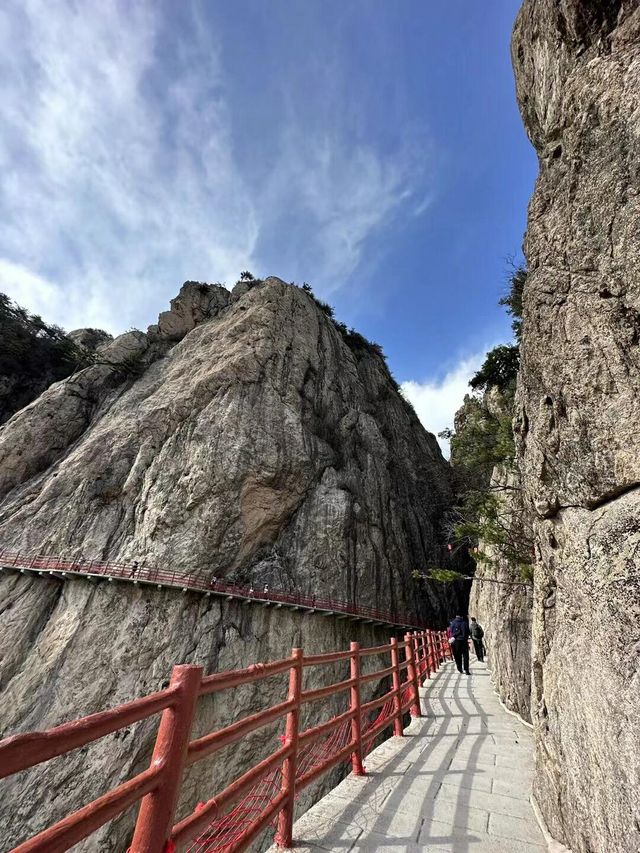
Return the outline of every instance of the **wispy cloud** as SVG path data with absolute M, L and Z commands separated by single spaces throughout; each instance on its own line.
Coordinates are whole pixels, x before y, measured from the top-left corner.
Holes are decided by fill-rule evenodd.
M 155 3 L 121 3 L 111 0 L 88 7 L 69 2 L 49 3 L 33 0 L 5 6 L 0 29 L 3 78 L 7 93 L 0 106 L 4 131 L 0 147 L 2 169 L 1 200 L 5 223 L 0 249 L 8 273 L 13 263 L 23 270 L 22 280 L 7 289 L 67 327 L 92 321 L 112 329 L 150 318 L 149 302 L 160 308 L 185 277 L 232 277 L 251 259 L 257 232 L 253 207 L 233 163 L 225 102 L 220 96 L 221 76 L 216 46 L 195 20 L 190 22 L 169 62 L 160 57 L 160 43 L 166 33 Z M 57 292 L 57 306 L 51 314 L 50 291 L 43 302 L 41 287 L 25 293 L 28 273 L 47 280 Z
M 397 149 L 387 157 L 382 157 L 372 146 L 346 138 L 337 129 L 320 135 L 307 134 L 293 121 L 283 139 L 281 159 L 274 170 L 268 191 L 269 207 L 278 216 L 289 218 L 289 211 L 297 211 L 296 222 L 289 222 L 288 240 L 283 246 L 276 237 L 275 244 L 280 250 L 283 263 L 292 269 L 294 276 L 304 275 L 303 265 L 324 294 L 334 292 L 345 284 L 361 263 L 369 241 L 384 228 L 388 228 L 398 216 L 413 214 L 414 208 L 423 207 L 424 197 L 416 200 L 414 188 L 421 186 L 425 171 L 424 165 L 416 151 L 409 147 Z
M 321 69 L 316 92 L 297 91 L 271 127 L 242 133 L 242 145 L 252 144 L 251 157 L 238 158 L 238 132 L 243 126 L 243 106 L 231 99 L 212 11 L 207 6 L 112 0 L 86 5 L 67 0 L 9 0 L 0 12 L 0 72 L 5 87 L 0 107 L 0 208 L 4 220 L 0 241 L 0 287 L 27 306 L 67 328 L 93 323 L 113 331 L 150 322 L 186 278 L 233 282 L 241 268 L 311 280 L 327 293 L 345 285 L 364 258 L 372 239 L 401 215 L 422 209 L 427 196 L 422 139 L 380 151 L 358 126 L 358 119 L 339 102 L 348 73 L 337 58 L 329 70 Z M 297 107 L 311 94 L 323 131 L 309 127 L 308 116 Z M 273 157 L 251 170 L 246 162 L 264 157 L 261 135 L 268 134 Z
M 462 404 L 465 394 L 470 394 L 469 381 L 482 364 L 486 355 L 486 349 L 481 352 L 463 357 L 442 378 L 425 380 L 421 382 L 409 381 L 402 383 L 401 388 L 403 393 L 411 403 L 425 428 L 436 435 L 447 427 L 452 427 L 455 414 Z M 438 440 L 445 456 L 449 457 L 449 442 L 440 438 Z

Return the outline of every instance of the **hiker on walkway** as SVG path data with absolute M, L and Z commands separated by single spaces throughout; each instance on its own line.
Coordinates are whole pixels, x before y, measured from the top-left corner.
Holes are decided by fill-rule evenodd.
M 470 634 L 467 622 L 462 615 L 456 615 L 449 625 L 448 633 L 457 670 L 462 673 L 464 667 L 464 673 L 469 675 L 469 647 L 468 642 Z
M 470 633 L 473 643 L 476 655 L 479 662 L 483 662 L 484 658 L 484 647 L 483 640 L 484 632 L 482 627 L 477 621 L 475 617 L 471 617 L 470 628 Z

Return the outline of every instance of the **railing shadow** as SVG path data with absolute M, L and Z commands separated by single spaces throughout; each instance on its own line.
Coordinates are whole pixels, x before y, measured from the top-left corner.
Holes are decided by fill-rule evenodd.
M 345 809 L 334 808 L 331 813 L 337 832 L 328 827 L 332 849 L 374 849 L 381 844 L 391 845 L 398 850 L 415 850 L 415 846 L 448 845 L 458 853 L 468 853 L 484 834 L 470 828 L 472 781 L 484 772 L 477 759 L 482 745 L 490 735 L 486 714 L 470 693 L 468 680 L 463 680 L 450 665 L 438 673 L 428 685 L 426 698 L 432 707 L 421 727 L 405 735 L 402 745 L 379 771 L 369 772 L 367 781 L 363 780 L 362 794 L 345 801 Z M 442 785 L 455 780 L 458 784 L 458 795 L 446 822 L 452 830 L 445 830 L 441 812 L 447 801 L 437 798 Z M 464 769 L 451 769 L 459 744 L 469 736 L 473 737 L 473 744 Z M 428 777 L 418 796 L 411 781 L 417 777 Z M 466 724 L 470 719 L 479 720 L 479 732 L 468 732 Z M 322 840 L 297 837 L 296 844 L 323 844 Z M 440 748 L 449 740 L 434 768 L 432 750 Z M 469 713 L 461 701 L 470 697 L 476 713 Z M 335 807 L 339 792 L 333 792 L 330 803 Z M 452 732 L 452 721 L 460 719 L 460 724 Z M 339 839 L 341 826 L 348 837 Z M 395 783 L 387 784 L 395 776 L 399 777 Z M 446 695 L 449 690 L 453 691 L 452 698 Z M 392 828 L 396 823 L 401 831 Z

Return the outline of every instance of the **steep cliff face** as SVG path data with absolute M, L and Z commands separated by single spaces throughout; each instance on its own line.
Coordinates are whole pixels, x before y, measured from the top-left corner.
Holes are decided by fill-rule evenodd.
M 442 554 L 441 517 L 451 500 L 448 468 L 436 444 L 398 393 L 381 356 L 362 344 L 351 346 L 305 291 L 273 278 L 232 295 L 222 287 L 190 284 L 147 334 L 133 332 L 120 337 L 104 350 L 104 362 L 54 386 L 0 429 L 0 540 L 5 547 L 168 563 L 175 568 L 267 582 L 280 588 L 329 593 L 340 598 L 428 614 L 430 603 L 419 597 L 410 572 Z
M 503 449 L 496 431 L 498 418 L 502 420 L 504 430 L 510 432 L 514 390 L 511 383 L 506 390 L 494 385 L 486 387 L 483 397 L 467 395 L 455 418 L 455 436 L 452 442 L 452 464 L 459 486 L 461 501 L 460 511 L 465 518 L 473 508 L 473 495 L 487 494 L 496 504 L 484 504 L 492 513 L 493 522 L 481 514 L 478 523 L 478 546 L 475 553 L 475 571 L 470 593 L 469 614 L 476 617 L 485 631 L 484 641 L 492 680 L 504 704 L 529 722 L 531 715 L 531 647 L 533 595 L 529 567 L 524 568 L 517 558 L 529 557 L 531 536 L 528 510 L 523 501 L 521 476 L 513 456 L 513 442 Z M 486 452 L 477 452 L 482 436 L 487 443 Z
M 531 584 L 523 579 L 521 568 L 508 559 L 491 543 L 480 541 L 479 550 L 490 560 L 477 566 L 470 596 L 469 613 L 476 617 L 485 630 L 486 657 L 495 687 L 505 705 L 526 720 L 531 722 L 531 660 L 533 592 Z M 506 526 L 520 524 L 523 510 L 520 478 L 513 472 L 496 466 L 490 482 L 500 495 L 501 515 Z
M 527 0 L 517 18 L 512 47 L 518 97 L 526 127 L 540 157 L 540 173 L 531 203 L 525 248 L 530 273 L 526 284 L 521 376 L 516 422 L 526 497 L 537 516 L 533 664 L 533 710 L 537 744 L 535 794 L 553 835 L 577 851 L 634 851 L 640 848 L 640 820 L 638 813 L 640 691 L 640 433 L 640 155 L 640 8 L 636 2 L 571 0 Z
M 220 286 L 187 283 L 171 306 L 147 332 L 130 332 L 101 347 L 99 362 L 52 387 L 0 428 L 0 543 L 4 548 L 139 561 L 383 607 L 443 622 L 455 596 L 441 586 L 414 586 L 411 570 L 439 562 L 444 548 L 441 520 L 451 501 L 449 471 L 436 443 L 400 396 L 380 354 L 358 336 L 341 332 L 306 291 L 272 278 L 260 283 L 242 283 L 231 293 Z M 158 688 L 176 662 L 201 662 L 207 672 L 285 656 L 296 643 L 310 652 L 346 648 L 351 638 L 373 646 L 388 640 L 389 632 L 322 617 L 308 617 L 168 591 L 4 575 L 0 577 L 0 679 L 3 733 L 44 728 Z M 85 754 L 52 762 L 42 783 L 31 773 L 3 785 L 3 846 L 41 828 L 145 764 L 152 745 L 152 727 L 139 726 L 139 737 L 106 738 Z M 183 809 L 233 778 L 273 742 L 273 730 L 194 770 L 185 787 Z M 284 682 L 232 692 L 205 705 L 200 726 L 210 729 L 283 697 Z M 130 815 L 80 849 L 122 851 L 134 816 Z
M 81 714 L 96 712 L 166 686 L 174 662 L 201 664 L 207 673 L 245 667 L 255 662 L 281 659 L 290 655 L 292 646 L 302 647 L 308 655 L 348 648 L 350 640 L 359 640 L 364 647 L 385 644 L 394 632 L 366 624 L 205 597 L 198 594 L 104 582 L 98 585 L 78 579 L 64 582 L 5 573 L 0 576 L 1 735 L 51 727 Z M 145 769 L 149 765 L 158 718 L 132 726 L 39 767 L 3 781 L 0 802 L 0 850 L 10 850 L 20 842 Z M 190 813 L 200 801 L 209 799 L 256 762 L 279 747 L 278 735 L 284 733 L 281 721 L 191 767 L 186 773 L 177 817 Z M 200 699 L 193 733 L 197 737 L 287 698 L 287 674 Z M 126 850 L 137 812 L 132 809 L 73 848 L 80 853 L 121 853 Z M 310 705 L 303 725 L 312 726 L 346 710 L 346 695 Z M 345 664 L 306 670 L 305 690 L 348 678 Z M 302 810 L 329 789 L 344 770 L 339 768 L 305 791 L 297 806 Z M 388 665 L 388 659 L 366 659 L 370 672 Z M 382 684 L 375 682 L 368 685 L 366 698 L 372 698 Z

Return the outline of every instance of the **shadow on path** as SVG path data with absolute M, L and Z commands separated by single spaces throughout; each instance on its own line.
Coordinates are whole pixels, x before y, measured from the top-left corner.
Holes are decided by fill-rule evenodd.
M 543 853 L 547 850 L 528 801 L 532 764 L 531 734 L 501 708 L 490 683 L 489 673 L 485 666 L 475 661 L 471 677 L 460 674 L 448 663 L 421 689 L 423 717 L 412 721 L 401 738 L 390 737 L 366 758 L 366 777 L 349 776 L 294 824 L 294 848 L 303 851 L 387 851 L 395 853 Z M 513 791 L 509 789 L 511 776 L 518 779 Z

